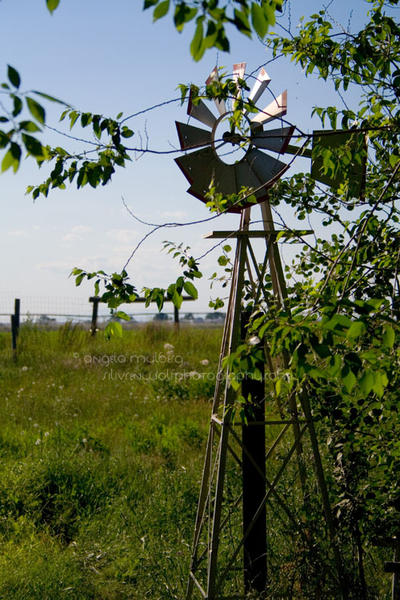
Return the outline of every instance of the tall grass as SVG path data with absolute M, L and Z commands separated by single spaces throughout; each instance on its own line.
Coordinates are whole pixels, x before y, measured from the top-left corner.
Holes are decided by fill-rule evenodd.
M 10 334 L 0 333 L 0 600 L 182 600 L 187 576 L 191 543 L 221 332 L 213 329 L 184 329 L 178 333 L 171 328 L 153 324 L 126 332 L 123 338 L 106 341 L 100 333 L 96 339 L 79 327 L 68 324 L 58 330 L 46 331 L 29 324 L 21 328 L 17 359 L 12 356 Z M 280 518 L 277 503 L 268 507 L 268 558 L 277 568 L 269 568 L 269 598 L 304 600 L 322 597 L 333 600 L 331 566 L 327 558 L 330 553 L 316 487 L 309 489 L 308 512 L 295 512 L 301 501 L 296 467 L 277 484 L 277 491 L 288 504 L 299 526 Z M 389 599 L 390 582 L 383 574 L 382 555 L 371 549 L 367 564 L 372 599 Z M 232 525 L 223 532 L 222 555 L 240 538 L 241 512 L 236 510 Z M 233 458 L 227 460 L 229 479 L 227 506 L 242 491 Z M 268 466 L 267 475 L 271 481 L 289 449 L 281 446 Z M 227 594 L 237 593 L 241 572 L 227 581 Z M 304 462 L 313 482 L 311 453 L 304 440 Z M 270 445 L 280 428 L 268 428 Z
M 177 333 L 170 328 L 151 325 L 127 332 L 123 338 L 108 342 L 100 335 L 94 339 L 78 327 L 67 325 L 55 331 L 44 331 L 32 326 L 23 326 L 20 333 L 17 362 L 12 357 L 8 334 L 0 334 L 0 388 L 2 401 L 0 407 L 0 598 L 20 600 L 95 599 L 170 599 L 183 597 L 205 438 L 221 331 L 189 329 Z

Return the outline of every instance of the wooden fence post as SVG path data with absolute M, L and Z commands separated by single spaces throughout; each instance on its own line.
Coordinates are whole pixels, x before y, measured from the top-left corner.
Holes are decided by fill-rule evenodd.
M 179 310 L 174 304 L 174 321 L 175 329 L 178 330 L 179 330 Z
M 19 332 L 20 322 L 20 299 L 15 299 L 14 308 L 14 314 L 11 315 L 11 334 L 12 348 L 14 359 L 16 359 L 17 345 L 17 340 Z
M 96 335 L 97 328 L 98 306 L 100 301 L 100 297 L 95 296 L 89 298 L 89 302 L 93 303 L 92 313 L 91 327 L 90 329 L 92 337 Z

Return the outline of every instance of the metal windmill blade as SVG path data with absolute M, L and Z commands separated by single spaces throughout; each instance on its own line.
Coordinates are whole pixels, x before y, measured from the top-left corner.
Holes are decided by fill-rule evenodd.
M 236 84 L 238 84 L 238 80 L 240 79 L 244 79 L 245 73 L 246 64 L 247 63 L 244 62 L 240 63 L 235 63 L 233 66 L 233 78 Z M 237 97 L 240 97 L 241 93 L 241 91 L 239 87 L 238 88 Z
M 263 67 L 257 76 L 256 81 L 249 95 L 249 100 L 253 101 L 255 105 L 263 93 L 270 83 L 271 79 Z
M 225 101 L 224 100 L 220 100 L 216 98 L 214 101 L 218 111 L 221 116 L 227 112 L 226 107 Z M 219 79 L 217 66 L 215 67 L 209 76 L 206 81 L 206 85 L 211 85 L 211 84 Z
M 192 97 L 192 93 L 190 93 L 187 113 L 194 118 L 199 121 L 213 129 L 217 119 L 202 100 L 197 100 L 197 102 L 193 104 Z
M 265 124 L 275 119 L 286 115 L 287 109 L 287 89 L 281 95 L 276 98 L 266 107 L 255 116 L 251 121 L 252 125 Z
M 191 185 L 188 192 L 205 203 L 211 186 L 218 192 L 226 195 L 239 194 L 243 188 L 248 188 L 249 195 L 255 195 L 257 203 L 265 201 L 268 188 L 287 170 L 288 165 L 279 159 L 285 152 L 295 127 L 284 127 L 264 130 L 262 125 L 274 120 L 279 120 L 287 111 L 287 91 L 275 99 L 263 110 L 251 118 L 243 111 L 241 127 L 233 126 L 229 119 L 232 113 L 227 108 L 225 101 L 217 100 L 215 102 L 219 115 L 215 116 L 203 100 L 195 99 L 190 94 L 187 113 L 209 129 L 176 122 L 181 149 L 187 154 L 174 159 Z M 249 97 L 254 102 L 258 101 L 264 91 L 270 83 L 270 79 L 265 70 L 261 69 Z M 235 63 L 233 69 L 233 80 L 244 79 L 246 63 Z M 239 212 L 254 203 L 252 199 L 237 206 L 233 205 L 228 208 L 227 212 Z M 206 82 L 208 86 L 218 79 L 218 71 L 215 67 Z M 240 159 L 230 162 L 226 157 L 239 151 L 242 153 Z M 242 92 L 238 88 L 238 96 Z

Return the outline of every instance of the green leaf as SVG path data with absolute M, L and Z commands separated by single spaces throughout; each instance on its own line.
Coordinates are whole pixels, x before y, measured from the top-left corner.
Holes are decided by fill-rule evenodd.
M 36 157 L 42 157 L 43 155 L 43 148 L 41 142 L 36 138 L 32 136 L 26 134 L 22 134 L 22 139 L 26 149 L 30 154 Z
M 251 28 L 247 16 L 244 11 L 240 11 L 236 9 L 234 9 L 234 21 L 237 28 L 240 32 L 248 36 L 249 37 L 251 37 Z
M 342 370 L 342 381 L 344 385 L 347 392 L 350 393 L 356 384 L 356 378 L 354 374 L 350 368 L 346 365 L 345 366 Z
M 158 4 L 154 10 L 153 15 L 153 22 L 163 17 L 168 13 L 170 2 L 170 0 L 164 0 Z
M 204 18 L 200 17 L 197 19 L 197 23 L 194 35 L 190 45 L 190 51 L 192 56 L 195 61 L 199 61 L 202 57 L 204 53 L 205 49 L 203 42 L 203 19 Z
M 183 299 L 182 295 L 175 289 L 172 296 L 172 302 L 174 306 L 178 309 L 181 307 Z
M 346 329 L 350 328 L 351 324 L 351 320 L 346 315 L 336 314 L 330 319 L 330 320 L 323 324 L 328 329 L 332 329 L 339 330 Z
M 10 148 L 7 152 L 3 158 L 1 166 L 1 172 L 5 172 L 7 170 L 12 167 L 14 172 L 17 172 L 19 166 L 21 154 L 21 148 L 15 142 L 11 142 Z
M 127 321 L 131 320 L 130 319 L 130 317 L 126 312 L 122 311 L 117 311 L 114 316 L 117 318 Z
M 46 0 L 48 11 L 49 9 L 50 13 L 53 13 L 54 11 L 58 6 L 60 2 L 60 0 Z
M 121 131 L 121 136 L 124 138 L 129 138 L 133 136 L 134 134 L 134 132 L 130 129 L 128 127 L 124 126 Z
M 314 351 L 315 351 L 320 358 L 326 358 L 330 357 L 332 352 L 330 347 L 328 346 L 329 345 L 316 343 L 312 346 Z
M 395 340 L 395 333 L 392 327 L 388 324 L 384 325 L 383 344 L 385 347 L 390 349 L 393 348 Z
M 262 8 L 257 2 L 253 2 L 251 6 L 251 18 L 253 27 L 257 34 L 263 39 L 268 31 L 268 22 L 265 16 L 264 10 Z
M 145 0 L 143 8 L 143 10 L 145 10 L 157 4 L 158 0 Z
M 33 121 L 29 121 L 28 120 L 24 121 L 19 122 L 19 128 L 26 131 L 33 132 L 37 132 L 41 131 L 40 127 L 38 127 Z
M 16 96 L 12 96 L 13 100 L 13 109 L 12 114 L 14 117 L 19 115 L 22 111 L 23 107 L 23 103 L 20 97 Z
M 191 297 L 195 299 L 199 298 L 198 297 L 198 292 L 195 286 L 190 281 L 186 281 L 183 286 L 186 293 Z
M 115 321 L 110 321 L 107 325 L 104 331 L 104 333 L 107 339 L 109 339 L 113 337 L 122 337 L 123 331 L 122 326 L 119 322 Z
M 43 107 L 33 99 L 29 97 L 26 97 L 26 102 L 29 110 L 33 117 L 38 121 L 43 124 L 45 123 L 45 111 Z
M 268 0 L 262 0 L 262 4 L 266 20 L 269 25 L 274 25 L 276 21 L 275 11 L 276 9 L 276 4 L 279 4 L 277 3 L 271 2 Z
M 14 158 L 10 150 L 8 150 L 6 154 L 4 156 L 1 165 L 1 171 L 4 172 L 8 170 L 13 164 L 15 159 Z
M 5 148 L 9 143 L 9 139 L 7 135 L 2 131 L 0 131 L 0 148 Z
M 231 373 L 229 379 L 229 383 L 231 388 L 235 391 L 236 391 L 240 388 L 241 382 L 240 384 L 240 379 L 233 373 Z
M 366 331 L 366 327 L 363 321 L 353 321 L 347 332 L 346 337 L 349 339 L 355 339 L 361 336 Z
M 369 394 L 373 388 L 374 384 L 374 377 L 373 373 L 369 371 L 365 371 L 362 376 L 359 382 L 360 387 L 362 391 L 365 395 Z
M 82 113 L 81 118 L 81 125 L 83 128 L 90 124 L 92 119 L 92 115 L 89 113 Z
M 69 107 L 69 104 L 59 99 L 45 93 L 35 90 L 34 90 L 31 92 L 49 101 L 63 105 Z
M 11 82 L 14 87 L 18 89 L 20 85 L 21 81 L 19 74 L 12 66 L 8 65 L 8 73 L 7 71 L 9 81 Z
M 70 122 L 70 130 L 71 130 L 79 117 L 79 113 L 77 111 L 73 111 L 69 114 Z
M 375 372 L 374 375 L 373 391 L 375 392 L 378 397 L 382 397 L 384 393 L 384 389 L 387 385 L 388 384 L 388 380 L 385 372 Z
M 179 2 L 176 6 L 175 10 L 174 19 L 175 26 L 177 31 L 181 32 L 185 24 L 190 21 L 197 15 L 198 9 L 188 7 L 185 2 Z
M 81 273 L 77 275 L 75 280 L 75 284 L 78 288 L 82 282 L 86 275 L 86 273 Z

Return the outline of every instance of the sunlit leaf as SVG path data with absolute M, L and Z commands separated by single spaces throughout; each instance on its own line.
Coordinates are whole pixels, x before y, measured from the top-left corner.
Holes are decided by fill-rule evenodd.
M 29 97 L 26 97 L 26 102 L 29 110 L 33 117 L 38 121 L 43 124 L 45 123 L 45 111 L 43 107 L 33 99 Z
M 55 9 L 59 6 L 60 0 L 46 0 L 48 11 L 49 9 L 50 13 L 53 13 Z

